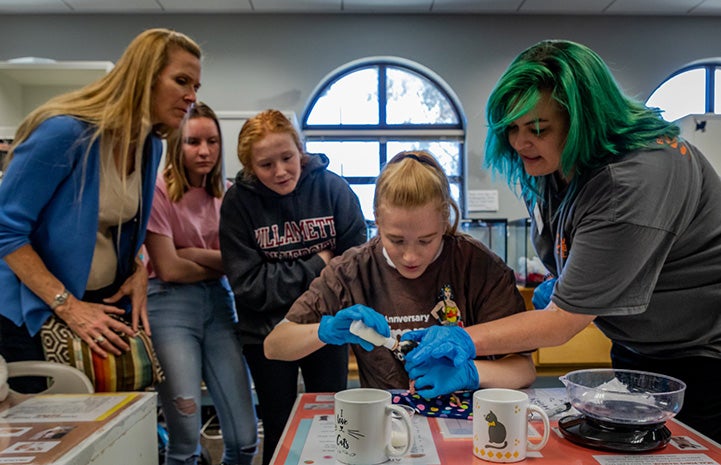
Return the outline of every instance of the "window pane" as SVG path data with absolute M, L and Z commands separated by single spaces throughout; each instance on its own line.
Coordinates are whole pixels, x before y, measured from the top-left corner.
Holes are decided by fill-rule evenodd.
M 460 198 L 461 186 L 459 183 L 455 182 L 451 182 L 449 186 L 451 192 L 451 196 L 462 211 L 462 208 Z M 462 216 L 462 212 L 461 210 L 461 214 Z
M 375 184 L 351 184 L 351 188 L 356 194 L 358 196 L 365 219 L 374 221 L 373 206 Z
M 328 87 L 315 103 L 307 119 L 307 124 L 316 125 L 379 124 L 378 87 L 378 67 L 357 70 L 342 77 Z
M 661 85 L 649 98 L 646 103 L 651 107 L 658 107 L 665 111 L 661 114 L 666 121 L 672 121 L 689 114 L 705 113 L 705 92 L 706 72 L 704 68 L 697 68 L 682 73 L 672 77 Z
M 714 90 L 715 94 L 714 103 L 714 113 L 721 114 L 721 69 L 716 68 L 714 72 L 714 83 L 715 81 Z
M 457 115 L 452 105 L 436 85 L 424 77 L 406 70 L 392 67 L 387 67 L 387 104 L 386 108 L 388 124 L 458 124 Z
M 331 160 L 328 169 L 336 173 L 341 176 L 370 177 L 374 177 L 378 175 L 379 171 L 379 143 L 376 141 L 308 141 L 306 144 L 306 151 L 313 153 L 324 153 Z
M 451 194 L 460 204 L 464 194 L 463 135 L 437 135 L 432 131 L 418 135 L 419 128 L 438 126 L 442 129 L 464 129 L 462 116 L 442 87 L 432 76 L 400 64 L 374 61 L 368 61 L 349 68 L 345 74 L 333 74 L 315 94 L 302 126 L 307 136 L 306 151 L 325 153 L 330 160 L 329 169 L 346 178 L 358 196 L 366 219 L 373 221 L 372 205 L 375 185 L 374 180 L 379 174 L 385 159 L 403 150 L 426 150 L 434 154 L 451 180 Z
M 419 141 L 389 141 L 387 145 L 388 160 L 401 151 L 414 150 L 424 150 L 430 152 L 439 162 L 448 176 L 457 176 L 461 174 L 461 163 L 463 158 L 461 155 L 461 146 L 459 142 L 451 141 L 439 141 L 421 140 Z

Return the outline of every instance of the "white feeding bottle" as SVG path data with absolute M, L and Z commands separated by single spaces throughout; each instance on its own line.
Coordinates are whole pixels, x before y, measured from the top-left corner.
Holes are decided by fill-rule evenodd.
M 398 341 L 392 337 L 384 337 L 372 328 L 367 326 L 362 320 L 354 320 L 349 327 L 349 331 L 353 334 L 371 343 L 376 346 L 382 346 L 387 348 L 392 351 L 396 359 L 402 362 L 406 361 L 404 356 L 419 344 L 414 341 Z
M 377 346 L 382 346 L 392 350 L 398 345 L 397 341 L 392 337 L 384 337 L 375 330 L 367 325 L 361 320 L 354 320 L 349 327 L 349 331 L 353 334 Z

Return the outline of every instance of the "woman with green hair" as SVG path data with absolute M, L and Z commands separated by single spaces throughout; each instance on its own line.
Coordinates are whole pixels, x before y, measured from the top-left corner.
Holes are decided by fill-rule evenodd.
M 520 54 L 503 74 L 489 98 L 485 166 L 504 177 L 526 203 L 532 222 L 532 236 L 536 251 L 554 279 L 539 286 L 535 300 L 544 311 L 526 312 L 468 328 L 478 354 L 510 353 L 563 344 L 593 321 L 613 342 L 611 356 L 614 367 L 656 372 L 679 378 L 688 385 L 679 419 L 719 442 L 721 434 L 721 179 L 703 155 L 693 146 L 678 138 L 679 128 L 661 119 L 660 112 L 624 95 L 603 60 L 589 48 L 571 41 L 551 40 L 538 43 Z M 445 354 L 424 342 L 406 358 L 412 364 Z

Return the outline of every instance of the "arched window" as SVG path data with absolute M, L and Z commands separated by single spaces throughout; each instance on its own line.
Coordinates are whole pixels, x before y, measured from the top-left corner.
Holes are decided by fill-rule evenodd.
M 693 62 L 674 72 L 659 85 L 652 93 L 646 102 L 647 106 L 660 108 L 665 111 L 661 114 L 668 121 L 673 121 L 690 114 L 717 113 L 721 112 L 721 58 L 711 58 Z
M 301 122 L 308 152 L 326 153 L 330 160 L 330 169 L 345 178 L 359 197 L 365 217 L 369 220 L 374 219 L 372 206 L 375 180 L 388 159 L 402 150 L 427 150 L 439 160 L 450 180 L 452 194 L 464 212 L 464 155 L 465 121 L 458 99 L 441 78 L 431 71 L 415 63 L 395 57 L 376 57 L 351 62 L 331 72 L 314 91 Z

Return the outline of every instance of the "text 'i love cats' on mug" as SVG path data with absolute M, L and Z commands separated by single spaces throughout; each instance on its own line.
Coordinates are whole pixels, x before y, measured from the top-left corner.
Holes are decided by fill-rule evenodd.
M 549 438 L 550 426 L 548 417 L 544 411 L 538 406 L 531 404 L 527 393 L 510 389 L 493 388 L 476 391 L 473 396 L 473 452 L 475 456 L 486 461 L 507 463 L 520 461 L 526 458 L 527 450 L 539 450 L 545 446 Z M 541 418 L 544 427 L 542 440 L 537 443 L 531 442 L 528 437 L 529 416 L 530 412 L 536 412 Z
M 411 418 L 403 407 L 392 404 L 390 392 L 378 389 L 358 388 L 337 392 L 334 397 L 335 406 L 336 460 L 351 465 L 371 465 L 384 462 L 393 457 L 397 457 L 407 454 L 412 447 L 413 439 Z M 405 434 L 405 441 L 391 441 L 396 434 Z M 405 427 L 392 431 L 392 421 L 401 423 Z M 403 444 L 395 448 L 394 444 Z

